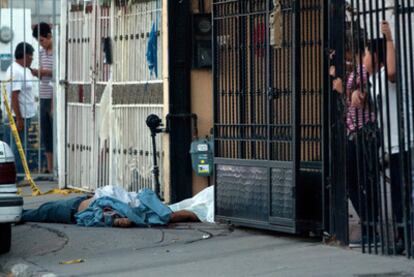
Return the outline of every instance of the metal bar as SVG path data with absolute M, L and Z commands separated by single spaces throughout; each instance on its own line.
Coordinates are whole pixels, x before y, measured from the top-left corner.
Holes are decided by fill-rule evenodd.
M 293 45 L 294 45 L 292 49 L 293 53 L 292 62 L 292 104 L 292 139 L 293 137 L 292 145 L 292 149 L 293 175 L 292 181 L 294 186 L 297 184 L 300 167 L 300 135 L 301 101 L 300 97 L 301 85 L 301 80 L 302 76 L 301 71 L 301 50 L 300 46 L 301 38 L 301 23 L 300 4 L 299 0 L 295 0 L 293 3 L 293 22 L 292 26 L 293 30 Z M 293 209 L 294 219 L 297 216 L 296 205 Z
M 330 150 L 329 160 L 332 161 L 330 165 L 331 187 L 330 185 L 331 202 L 332 208 L 330 214 L 330 233 L 336 237 L 342 244 L 348 244 L 348 215 L 347 194 L 346 190 L 347 178 L 341 165 L 344 165 L 346 161 L 346 154 L 333 147 Z M 337 76 L 345 76 L 344 59 L 344 47 L 345 38 L 343 33 L 345 18 L 345 6 L 342 0 L 331 0 L 329 4 L 331 13 L 329 17 L 329 35 L 328 33 L 329 49 L 335 50 L 335 56 L 332 62 L 335 64 Z M 331 126 L 335 128 L 330 133 L 330 145 L 345 145 L 345 125 L 339 121 L 343 112 L 340 103 L 340 97 L 332 93 L 331 94 L 330 104 L 331 108 L 329 117 Z M 336 23 L 341 21 L 341 24 Z
M 403 173 L 406 180 L 404 183 L 406 187 L 405 189 L 407 198 L 403 198 L 403 208 L 406 214 L 405 224 L 406 232 L 405 236 L 406 244 L 406 251 L 407 257 L 412 257 L 412 244 L 410 243 L 412 239 L 411 235 L 412 231 L 412 226 L 410 220 L 410 202 L 412 202 L 411 196 L 412 192 L 411 180 L 412 180 L 411 170 L 412 165 L 411 164 L 412 159 L 411 150 L 409 146 L 412 132 L 411 125 L 409 98 L 410 98 L 408 82 L 409 79 L 407 62 L 409 59 L 407 52 L 407 24 L 410 25 L 410 21 L 406 21 L 406 14 L 402 14 L 402 39 L 400 39 L 401 46 L 395 51 L 401 51 L 400 58 L 401 56 L 401 77 L 402 81 L 401 86 L 403 102 L 403 111 L 402 115 L 404 127 L 404 145 L 403 143 L 404 151 L 404 159 L 406 163 L 406 167 L 403 167 Z M 405 1 L 401 0 L 401 6 L 404 11 L 405 8 Z
M 410 253 L 409 249 L 409 238 L 408 221 L 408 217 L 406 207 L 406 193 L 407 183 L 405 171 L 405 146 L 404 115 L 403 117 L 404 111 L 402 95 L 403 90 L 402 85 L 401 59 L 402 59 L 400 51 L 401 47 L 401 33 L 400 18 L 398 13 L 396 10 L 396 46 L 397 80 L 396 84 L 397 90 L 397 99 L 398 125 L 399 147 L 400 173 L 402 184 L 402 192 L 401 194 L 403 206 L 403 224 L 404 240 L 406 252 L 406 256 L 409 257 Z M 395 6 L 399 8 L 399 0 L 395 0 Z
M 408 29 L 408 49 L 413 49 L 413 26 L 412 28 L 413 20 L 412 15 L 414 14 L 414 10 L 407 15 Z M 411 217 L 410 215 L 411 225 L 411 257 L 414 257 L 414 210 L 413 203 L 414 202 L 410 201 L 410 209 Z M 412 52 L 410 52 L 409 63 L 409 67 L 410 77 L 408 81 L 411 85 L 411 92 L 414 88 L 414 56 Z M 411 130 L 414 130 L 414 96 L 412 93 L 411 96 L 411 111 L 412 115 L 408 118 L 411 118 L 413 125 Z M 409 133 L 409 150 L 413 156 L 414 155 L 413 150 L 413 144 L 411 140 L 412 133 Z M 409 177 L 410 191 L 413 191 L 413 176 Z M 412 172 L 414 165 L 410 165 L 413 167 L 407 169 Z M 410 4 L 411 1 L 407 2 Z

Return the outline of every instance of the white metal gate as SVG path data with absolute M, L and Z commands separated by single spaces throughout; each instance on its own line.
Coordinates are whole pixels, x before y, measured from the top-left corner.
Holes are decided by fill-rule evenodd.
M 161 66 L 161 0 L 125 1 L 107 1 L 91 1 L 81 5 L 66 1 L 63 8 L 66 9 L 63 19 L 67 23 L 66 46 L 66 75 L 61 76 L 67 80 L 65 85 L 66 97 L 66 142 L 65 149 L 66 177 L 65 182 L 67 186 L 92 190 L 104 185 L 113 184 L 121 185 L 129 190 L 137 190 L 144 187 L 152 188 L 152 153 L 150 132 L 145 123 L 146 117 L 153 112 L 162 118 L 163 110 L 162 102 L 153 101 L 146 93 L 149 86 L 159 94 L 162 93 Z M 156 38 L 158 75 L 150 74 L 146 55 L 148 42 L 153 26 L 157 27 Z M 112 64 L 107 63 L 108 57 L 105 52 L 109 41 L 112 48 Z M 161 149 L 157 155 L 162 166 L 161 138 L 157 139 L 157 149 Z M 136 97 L 139 92 L 142 97 Z
M 60 16 L 58 8 L 60 0 L 9 0 L 0 2 L 0 79 L 5 81 L 10 79 L 10 75 L 7 70 L 12 72 L 11 76 L 16 76 L 13 72 L 19 70 L 15 63 L 15 50 L 17 45 L 22 42 L 28 43 L 34 48 L 33 61 L 30 69 L 38 69 L 42 66 L 39 62 L 39 55 L 41 47 L 37 41 L 32 35 L 32 31 L 35 25 L 44 22 L 50 25 L 52 37 L 53 67 L 53 75 L 48 85 L 53 88 L 53 95 L 56 95 L 56 77 L 59 69 L 57 65 L 57 58 L 59 50 L 59 44 L 58 46 L 60 27 L 59 20 Z M 20 80 L 14 79 L 15 83 L 20 82 L 26 87 L 31 87 L 30 97 L 33 97 L 34 102 L 26 102 L 19 106 L 24 110 L 33 105 L 36 111 L 35 114 L 26 115 L 24 122 L 26 127 L 21 135 L 21 138 L 25 152 L 29 168 L 34 179 L 42 177 L 51 177 L 52 172 L 47 173 L 47 165 L 44 145 L 42 143 L 42 137 L 45 135 L 40 131 L 42 130 L 40 113 L 41 109 L 40 80 L 39 75 L 34 76 L 28 66 L 25 70 L 24 78 Z M 3 97 L 0 97 L 2 115 L 0 119 L 0 139 L 14 146 L 14 139 L 10 132 L 9 121 L 4 106 Z M 17 150 L 15 151 L 18 173 L 18 177 L 23 177 L 24 173 Z M 52 128 L 48 129 L 53 135 L 52 141 L 56 150 L 56 126 Z M 56 171 L 57 165 L 56 158 L 55 157 L 52 171 Z M 55 111 L 53 111 L 53 122 L 56 117 Z M 11 96 L 11 92 L 9 88 L 9 103 Z M 56 101 L 55 97 L 50 101 Z

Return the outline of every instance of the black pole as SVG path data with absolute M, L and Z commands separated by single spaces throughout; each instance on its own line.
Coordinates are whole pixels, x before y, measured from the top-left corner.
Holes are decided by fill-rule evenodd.
M 153 169 L 152 171 L 153 175 L 153 184 L 156 195 L 161 199 L 160 190 L 159 173 L 159 169 L 157 161 L 156 140 L 155 140 L 157 133 L 160 133 L 164 131 L 161 127 L 162 125 L 162 121 L 158 116 L 154 114 L 151 114 L 147 117 L 146 122 L 147 125 L 150 129 L 152 141 Z
M 192 47 L 191 38 L 191 4 L 189 0 L 168 0 L 169 48 L 168 52 L 169 60 L 169 113 L 167 120 L 170 143 L 170 199 L 172 203 L 182 200 L 186 198 L 192 197 L 192 172 L 191 161 L 189 152 L 192 139 L 191 124 L 192 120 L 191 107 L 191 82 L 190 84 Z
M 155 190 L 156 195 L 161 199 L 160 191 L 159 172 L 159 168 L 157 162 L 156 147 L 156 143 L 155 136 L 156 138 L 156 133 L 151 133 L 153 150 L 153 183 Z

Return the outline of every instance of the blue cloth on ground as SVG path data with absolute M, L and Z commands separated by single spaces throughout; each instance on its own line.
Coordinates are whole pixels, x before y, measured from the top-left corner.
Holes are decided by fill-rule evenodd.
M 147 48 L 146 56 L 148 65 L 150 72 L 151 76 L 153 73 L 157 78 L 158 76 L 158 69 L 157 62 L 158 64 L 157 51 L 157 41 L 158 31 L 155 22 L 154 22 L 152 26 L 151 32 L 150 32 L 148 41 Z
M 76 222 L 74 216 L 77 212 L 79 206 L 81 202 L 87 199 L 87 196 L 80 196 L 77 197 L 49 202 L 42 204 L 38 209 L 23 210 L 22 215 L 22 222 L 38 222 L 59 223 L 72 224 Z
M 132 207 L 123 202 L 111 197 L 103 197 L 96 199 L 90 204 L 88 208 L 81 212 L 75 214 L 77 225 L 89 227 L 93 226 L 98 227 L 113 226 L 113 214 L 107 215 L 104 210 L 109 208 L 115 212 L 118 216 L 127 218 L 138 226 L 159 225 L 164 225 L 169 222 L 172 211 L 160 201 L 154 192 L 148 189 L 143 189 L 137 196 L 140 202 L 139 207 Z

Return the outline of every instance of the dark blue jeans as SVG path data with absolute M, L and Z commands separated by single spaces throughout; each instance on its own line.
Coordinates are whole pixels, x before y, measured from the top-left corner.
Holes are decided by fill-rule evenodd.
M 76 222 L 74 216 L 77 212 L 79 206 L 81 202 L 87 199 L 87 196 L 80 196 L 77 197 L 49 202 L 42 204 L 38 209 L 23 210 L 22 218 L 22 222 L 39 222 L 54 223 L 75 224 Z
M 12 134 L 10 144 L 10 146 L 13 153 L 15 157 L 16 167 L 17 174 L 18 173 L 24 173 L 24 169 L 22 163 L 17 147 L 15 140 L 15 139 Z M 23 149 L 26 150 L 28 140 L 27 141 L 28 136 L 28 132 L 31 122 L 31 118 L 28 118 L 24 119 L 24 126 L 23 130 L 19 132 L 19 135 Z M 9 127 L 10 133 L 12 133 L 10 128 Z
M 10 146 L 11 136 L 11 132 L 8 120 L 4 120 L 1 127 L 3 132 L 3 137 L 0 139 L 5 142 Z

